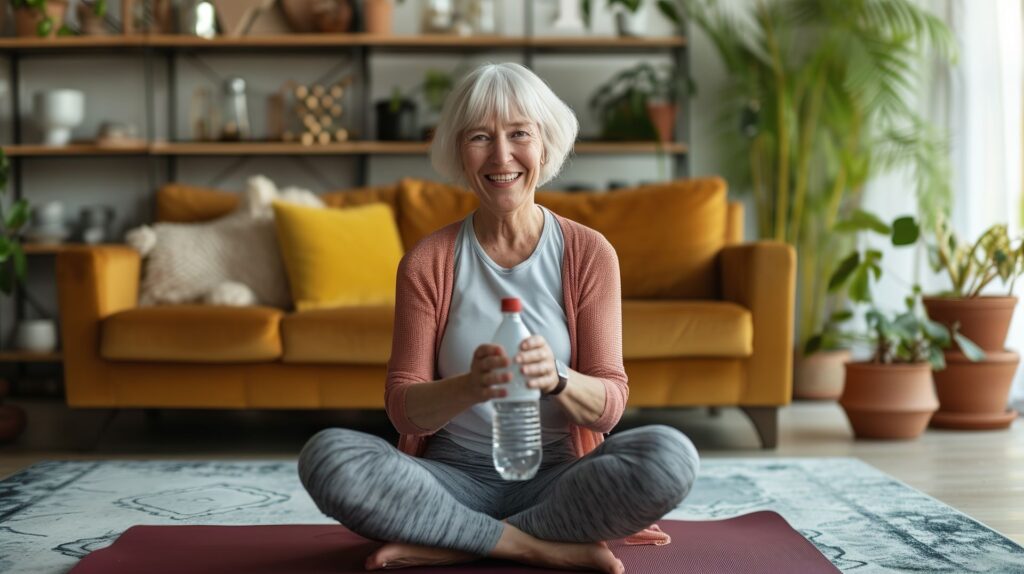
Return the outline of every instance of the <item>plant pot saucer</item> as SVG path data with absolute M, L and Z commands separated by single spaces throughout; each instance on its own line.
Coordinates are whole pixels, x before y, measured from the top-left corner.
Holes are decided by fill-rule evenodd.
M 1008 407 L 1003 413 L 995 414 L 965 413 L 938 411 L 931 417 L 930 427 L 963 430 L 995 430 L 1008 428 L 1018 415 L 1017 411 Z

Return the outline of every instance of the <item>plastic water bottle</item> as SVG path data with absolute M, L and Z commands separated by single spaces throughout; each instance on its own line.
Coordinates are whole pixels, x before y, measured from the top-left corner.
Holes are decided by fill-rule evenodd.
M 542 447 L 539 402 L 540 389 L 527 389 L 525 376 L 520 371 L 521 366 L 513 363 L 508 368 L 497 370 L 512 373 L 512 380 L 505 385 L 508 393 L 505 397 L 491 399 L 495 413 L 493 419 L 493 460 L 495 468 L 504 480 L 528 480 L 535 476 L 542 458 Z M 520 314 L 522 307 L 519 298 L 502 298 L 501 305 L 503 319 L 492 339 L 493 343 L 501 346 L 510 360 L 514 359 L 523 340 L 529 337 L 530 333 L 523 323 Z

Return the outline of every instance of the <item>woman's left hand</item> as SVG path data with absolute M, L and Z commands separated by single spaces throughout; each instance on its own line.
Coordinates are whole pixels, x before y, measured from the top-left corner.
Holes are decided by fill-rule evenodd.
M 519 352 L 514 359 L 526 379 L 527 388 L 540 389 L 543 395 L 554 390 L 558 383 L 558 375 L 553 352 L 544 337 L 540 335 L 533 335 L 524 340 L 520 345 Z

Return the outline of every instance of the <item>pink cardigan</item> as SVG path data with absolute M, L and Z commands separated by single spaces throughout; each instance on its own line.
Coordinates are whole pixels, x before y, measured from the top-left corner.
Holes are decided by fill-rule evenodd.
M 572 440 L 577 455 L 582 456 L 596 448 L 621 418 L 629 393 L 622 354 L 621 295 L 618 261 L 613 247 L 600 233 L 555 214 L 564 238 L 562 281 L 570 344 L 570 369 L 601 379 L 605 386 L 606 396 L 603 414 L 589 426 L 571 425 Z M 392 353 L 389 360 L 385 393 L 385 407 L 389 418 L 400 434 L 399 450 L 414 456 L 421 456 L 431 432 L 417 426 L 407 418 L 405 396 L 410 385 L 439 379 L 436 360 L 446 326 L 453 288 L 455 243 L 461 224 L 461 220 L 438 230 L 418 242 L 403 258 L 398 269 Z M 655 526 L 627 539 L 632 543 L 668 544 L 669 538 Z

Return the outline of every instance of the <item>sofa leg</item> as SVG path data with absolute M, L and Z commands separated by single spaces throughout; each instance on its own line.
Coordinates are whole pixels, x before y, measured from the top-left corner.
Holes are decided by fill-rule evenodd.
M 778 422 L 777 407 L 740 407 L 743 411 L 752 422 L 761 441 L 762 449 L 773 449 L 777 446 Z

